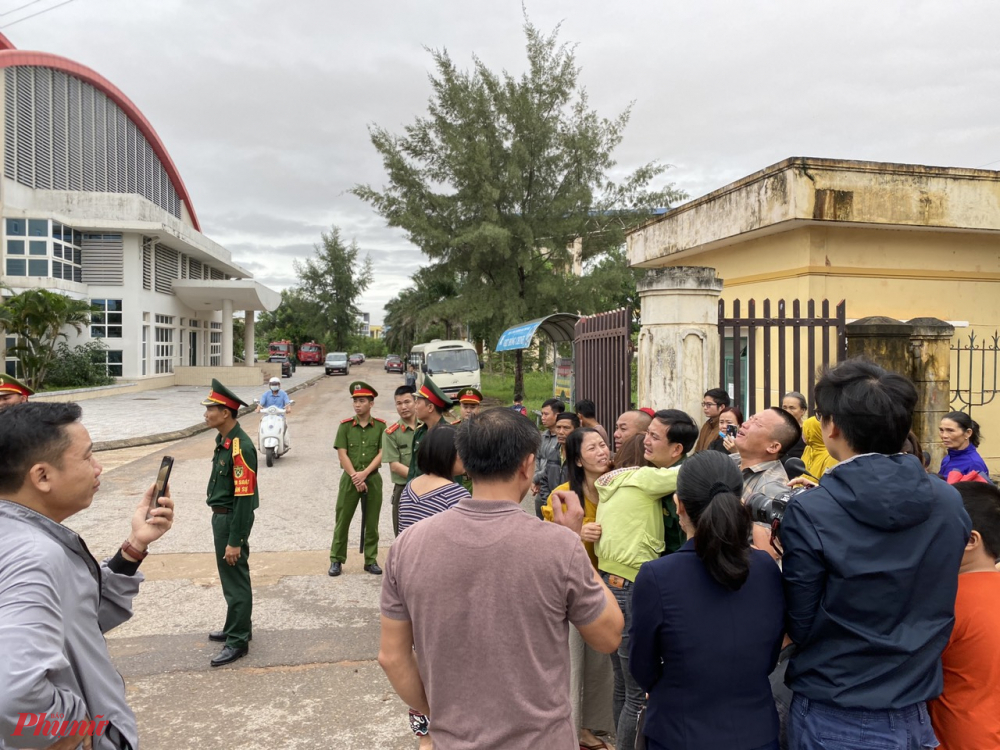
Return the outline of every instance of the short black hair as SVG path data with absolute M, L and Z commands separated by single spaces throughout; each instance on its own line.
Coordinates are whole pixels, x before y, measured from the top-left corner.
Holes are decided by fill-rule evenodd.
M 596 406 L 593 400 L 586 399 L 576 401 L 576 411 L 580 416 L 588 419 L 592 419 L 596 418 Z
M 832 419 L 853 451 L 860 454 L 873 453 L 892 455 L 899 452 L 911 428 L 913 412 L 917 401 L 917 390 L 909 379 L 861 358 L 851 358 L 823 372 L 815 387 L 814 396 L 817 417 L 822 421 Z
M 953 485 L 960 493 L 964 506 L 972 521 L 972 529 L 978 532 L 982 538 L 984 547 L 995 562 L 1000 556 L 1000 489 L 990 484 L 982 482 L 959 482 Z
M 524 398 L 523 394 L 519 392 L 515 392 L 513 399 L 514 402 L 518 402 L 523 401 Z
M 421 473 L 452 479 L 457 452 L 455 441 L 457 429 L 453 426 L 442 422 L 429 430 L 420 442 L 417 458 L 417 465 Z
M 403 385 L 396 388 L 394 394 L 394 399 L 404 395 L 415 395 L 416 391 L 415 387 L 411 385 Z
M 21 489 L 32 466 L 42 462 L 47 462 L 59 467 L 64 454 L 71 441 L 65 427 L 81 419 L 82 409 L 75 403 L 28 402 L 12 406 L 0 411 L 0 455 L 4 456 L 0 464 L 0 493 L 15 493 Z
M 699 433 L 699 429 L 693 419 L 686 412 L 676 409 L 665 409 L 656 411 L 654 418 L 668 427 L 667 434 L 668 442 L 680 444 L 685 454 L 691 450 L 697 440 Z
M 780 407 L 769 407 L 770 411 L 774 412 L 780 416 L 782 423 L 778 428 L 773 437 L 781 443 L 781 455 L 783 455 L 796 445 L 801 438 L 801 427 L 795 417 Z
M 713 388 L 705 392 L 704 397 L 712 398 L 718 405 L 727 406 L 731 406 L 731 400 L 727 391 L 720 388 Z
M 549 407 L 557 414 L 561 413 L 566 410 L 564 402 L 557 398 L 550 398 L 543 402 L 542 408 Z
M 492 482 L 510 480 L 526 457 L 536 453 L 540 444 L 540 434 L 532 421 L 509 409 L 489 409 L 476 414 L 463 421 L 458 429 L 456 440 L 458 451 L 469 477 L 474 481 Z
M 575 412 L 562 412 L 557 415 L 556 422 L 563 421 L 569 421 L 573 424 L 574 428 L 579 428 L 581 424 L 579 417 Z

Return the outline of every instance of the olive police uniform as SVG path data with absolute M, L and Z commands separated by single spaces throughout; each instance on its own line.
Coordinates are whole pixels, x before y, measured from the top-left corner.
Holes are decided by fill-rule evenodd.
M 425 377 L 423 384 L 415 395 L 419 398 L 425 398 L 444 412 L 451 408 L 454 403 L 429 377 Z M 426 424 L 421 424 L 414 433 L 412 447 L 412 455 L 407 482 L 422 474 L 418 467 L 416 458 L 418 453 L 420 442 L 429 429 Z
M 409 468 L 414 456 L 412 449 L 414 436 L 416 428 L 409 428 L 404 421 L 400 420 L 388 427 L 383 434 L 382 441 L 382 460 L 384 464 L 389 465 L 394 462 L 402 463 Z M 407 482 L 407 478 L 392 472 L 390 467 L 390 476 L 393 484 L 392 503 L 392 517 L 394 534 L 399 535 L 399 502 L 402 491 Z
M 14 393 L 25 397 L 26 398 L 34 394 L 33 390 L 17 379 L 5 373 L 0 373 L 0 395 Z
M 367 425 L 362 426 L 356 416 L 341 421 L 333 448 L 346 450 L 348 458 L 355 471 L 365 470 L 382 450 L 382 437 L 387 425 L 384 420 L 371 416 Z M 349 474 L 346 470 L 341 477 L 337 502 L 334 534 L 330 551 L 330 562 L 346 562 L 348 530 L 362 495 L 354 485 Z M 378 523 L 382 500 L 382 479 L 377 466 L 366 479 L 366 522 L 363 530 L 365 566 L 376 564 L 378 542 Z M 350 385 L 351 397 L 377 397 L 377 392 L 365 383 L 355 382 Z
M 224 628 L 227 646 L 238 649 L 246 648 L 251 635 L 252 591 L 248 561 L 250 550 L 248 541 L 254 521 L 254 511 L 260 506 L 257 482 L 257 454 L 252 440 L 237 422 L 227 435 L 217 435 L 211 473 L 207 488 L 207 503 L 213 510 L 212 524 L 217 567 L 227 607 L 227 615 Z M 213 378 L 211 394 L 201 403 L 206 406 L 224 406 L 235 409 L 248 405 Z M 229 565 L 225 560 L 226 546 L 242 548 L 236 565 Z
M 480 405 L 483 397 L 481 392 L 477 389 L 472 387 L 468 387 L 460 390 L 456 396 L 460 404 L 469 404 Z M 456 482 L 460 484 L 471 494 L 472 492 L 472 482 L 467 473 L 455 478 Z M 461 417 L 453 423 L 455 427 L 462 423 L 463 419 Z

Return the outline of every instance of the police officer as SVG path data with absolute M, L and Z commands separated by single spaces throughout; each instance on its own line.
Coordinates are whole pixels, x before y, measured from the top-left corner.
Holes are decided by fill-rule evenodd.
M 359 502 L 365 503 L 363 536 L 365 571 L 380 576 L 383 570 L 377 565 L 378 525 L 382 499 L 382 478 L 378 472 L 382 457 L 382 437 L 386 427 L 385 421 L 371 416 L 371 410 L 378 391 L 362 381 L 354 381 L 349 387 L 356 416 L 341 421 L 334 444 L 343 472 L 340 482 L 336 510 L 335 528 L 330 553 L 331 564 L 328 576 L 339 576 L 347 556 L 347 543 L 348 531 Z
M 411 386 L 403 385 L 396 389 L 394 395 L 396 409 L 400 419 L 388 427 L 383 434 L 382 443 L 382 460 L 389 465 L 391 479 L 393 484 L 392 503 L 392 518 L 394 534 L 399 535 L 399 499 L 406 484 L 412 457 L 412 446 L 414 434 L 418 426 L 418 422 L 414 413 L 415 403 L 415 389 Z
M 0 410 L 14 405 L 27 402 L 29 396 L 33 395 L 34 391 L 18 380 L 4 373 L 0 373 Z
M 458 423 L 474 415 L 479 413 L 481 402 L 483 397 L 481 392 L 477 389 L 472 387 L 462 389 L 458 392 L 457 397 L 460 404 L 460 417 Z
M 451 409 L 454 403 L 433 381 L 430 377 L 425 376 L 423 384 L 416 393 L 415 414 L 422 424 L 418 427 L 414 434 L 411 453 L 413 459 L 410 464 L 407 482 L 421 475 L 416 458 L 420 442 L 427 431 L 441 422 L 446 412 Z
M 218 572 L 227 606 L 227 616 L 223 630 L 210 633 L 209 640 L 226 643 L 223 649 L 209 662 L 214 668 L 236 661 L 248 653 L 248 643 L 252 636 L 252 591 L 248 560 L 250 550 L 248 540 L 254 521 L 254 512 L 259 506 L 257 479 L 257 455 L 253 442 L 237 421 L 239 409 L 248 405 L 217 380 L 213 379 L 211 394 L 201 402 L 205 407 L 205 422 L 218 432 L 207 492 L 207 502 L 213 511 L 212 524 Z

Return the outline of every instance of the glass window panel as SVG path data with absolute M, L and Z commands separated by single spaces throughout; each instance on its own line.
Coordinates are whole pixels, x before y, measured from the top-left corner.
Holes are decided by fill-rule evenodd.
M 72 236 L 73 238 L 73 244 L 78 246 L 82 244 L 82 233 L 78 230 L 73 230 Z
M 123 366 L 119 364 L 120 365 L 108 365 L 108 375 L 115 377 L 123 377 Z
M 73 281 L 78 283 L 82 283 L 82 269 L 79 267 L 73 267 Z
M 63 264 L 57 261 L 52 261 L 52 275 L 54 278 L 63 279 Z
M 28 276 L 35 277 L 49 277 L 49 263 L 47 259 L 37 260 L 33 259 L 28 261 Z
M 7 253 L 13 255 L 24 255 L 25 251 L 25 247 L 24 240 L 8 240 L 7 245 Z
M 62 225 L 54 222 L 52 224 L 52 237 L 56 239 L 62 239 Z
M 109 350 L 107 353 L 107 362 L 111 364 L 123 362 L 123 350 Z
M 8 258 L 6 262 L 6 274 L 10 276 L 26 276 L 26 261 L 23 259 L 14 259 Z
M 96 312 L 91 314 L 91 324 L 103 324 L 106 322 L 105 318 L 105 314 L 101 312 Z
M 49 233 L 49 224 L 48 220 L 38 219 L 30 219 L 28 222 L 28 232 L 30 236 L 43 237 L 48 237 Z
M 80 248 L 74 248 L 73 253 L 73 262 L 78 265 L 81 265 L 82 260 L 82 256 Z
M 14 219 L 8 218 L 6 221 L 6 234 L 9 236 L 26 236 L 26 223 L 24 219 Z
M 109 299 L 107 302 L 107 311 L 122 311 L 122 300 L 113 300 Z
M 16 337 L 11 336 L 7 336 L 5 339 L 5 346 L 8 350 L 12 348 L 16 345 Z
M 106 309 L 106 300 L 100 299 L 92 299 L 91 304 L 92 308 L 101 310 L 102 311 Z
M 29 254 L 37 256 L 40 255 L 47 255 L 48 249 L 48 243 L 44 241 L 33 240 L 29 242 Z
M 62 258 L 62 246 L 57 243 L 53 243 L 53 255 L 58 258 Z
M 107 334 L 109 338 L 122 338 L 122 326 L 108 326 L 108 334 Z
M 91 326 L 91 332 L 90 334 L 91 338 L 103 338 L 105 330 L 104 326 Z
M 123 318 L 122 313 L 107 313 L 107 319 L 109 324 L 122 324 L 123 320 L 121 319 Z

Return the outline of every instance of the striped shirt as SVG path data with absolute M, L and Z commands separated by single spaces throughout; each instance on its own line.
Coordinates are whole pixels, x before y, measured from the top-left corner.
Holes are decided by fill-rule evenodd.
M 457 504 L 459 500 L 471 497 L 470 493 L 461 485 L 452 482 L 419 496 L 412 491 L 412 481 L 405 485 L 399 500 L 399 529 L 401 533 L 407 528 L 421 520 L 448 509 Z

